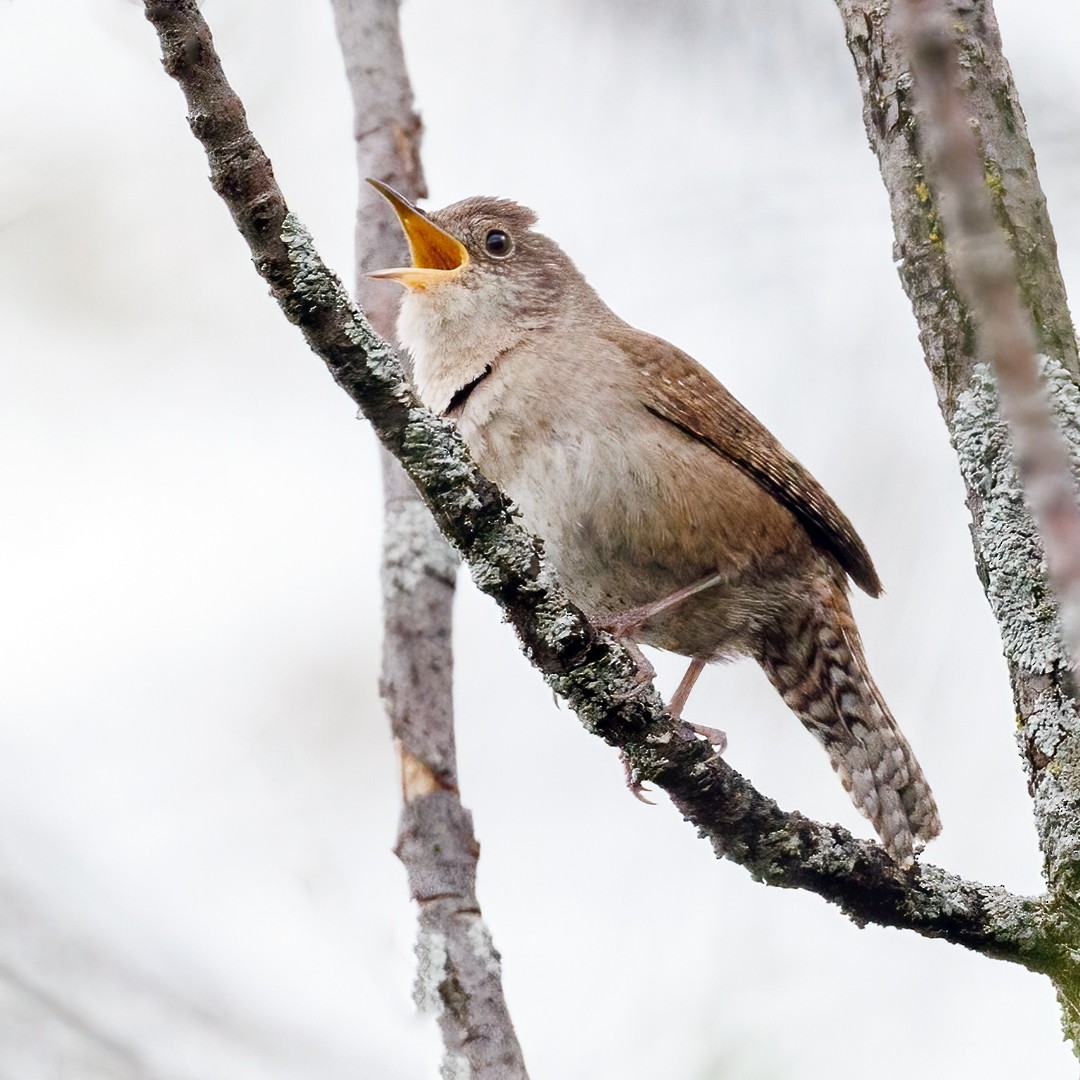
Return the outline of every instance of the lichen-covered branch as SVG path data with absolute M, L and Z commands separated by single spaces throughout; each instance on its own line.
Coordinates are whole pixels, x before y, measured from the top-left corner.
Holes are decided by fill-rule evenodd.
M 943 5 L 936 0 L 906 0 L 906 35 L 915 81 L 915 104 L 922 137 L 920 141 L 931 165 L 931 181 L 944 224 L 946 254 L 961 291 L 975 316 L 978 348 L 994 371 L 1017 462 L 1021 465 L 1024 496 L 1037 522 L 1069 657 L 1080 657 L 1080 511 L 1070 460 L 1046 390 L 1054 381 L 1045 379 L 1035 352 L 1031 317 L 1022 306 L 1014 259 L 994 216 L 986 174 L 961 87 L 954 28 Z M 1075 430 L 1076 411 L 1065 415 L 1068 430 Z M 1053 362 L 1043 356 L 1043 366 Z
M 226 201 L 276 299 L 372 424 L 384 445 L 400 459 L 443 531 L 465 555 L 478 586 L 497 600 L 534 663 L 590 730 L 623 749 L 638 775 L 659 785 L 716 850 L 768 884 L 809 889 L 841 907 L 856 922 L 902 927 L 1052 974 L 1073 968 L 1074 917 L 1046 900 L 1018 897 L 1000 888 L 971 883 L 927 864 L 902 870 L 874 843 L 856 840 L 845 830 L 783 811 L 722 760 L 685 725 L 667 716 L 655 691 L 635 684 L 636 668 L 626 651 L 595 631 L 567 599 L 543 561 L 538 543 L 514 522 L 504 497 L 479 473 L 453 429 L 416 403 L 392 349 L 376 333 L 317 255 L 307 233 L 285 205 L 265 155 L 244 123 L 242 106 L 225 81 L 207 29 L 193 0 L 145 0 L 147 15 L 159 31 L 167 70 L 185 90 L 193 129 L 207 150 L 213 184 Z
M 899 272 L 917 320 L 926 359 L 966 482 L 976 563 L 1001 630 L 1019 721 L 1019 739 L 1029 778 L 1049 888 L 1076 896 L 1080 867 L 1080 728 L 1072 673 L 1056 627 L 1056 612 L 1042 559 L 1041 542 L 1018 479 L 1010 442 L 1002 430 L 996 388 L 979 358 L 972 313 L 958 288 L 946 258 L 943 223 L 927 178 L 900 21 L 889 5 L 875 0 L 837 0 L 863 93 L 865 125 L 891 204 Z M 1020 294 L 1029 314 L 1048 380 L 1061 390 L 1076 386 L 1080 372 L 1075 335 L 1056 258 L 1056 247 L 1023 117 L 989 1 L 955 2 L 949 8 L 963 71 L 968 124 L 976 136 L 995 218 L 1012 248 Z M 1054 397 L 1065 431 L 1076 428 L 1075 391 Z
M 958 455 L 971 513 L 976 565 L 1001 632 L 1016 703 L 1019 741 L 1026 766 L 1049 890 L 1059 910 L 1071 910 L 1080 891 L 1080 728 L 1073 671 L 1044 557 L 1049 552 L 1062 597 L 1072 603 L 1080 548 L 1073 531 L 1076 517 L 1074 474 L 1080 457 L 1080 396 L 1076 338 L 1057 261 L 1055 243 L 1015 87 L 1004 58 L 991 0 L 948 0 L 935 6 L 939 23 L 915 29 L 911 50 L 907 49 L 905 8 L 923 6 L 907 0 L 903 8 L 878 0 L 837 0 L 862 88 L 866 129 L 879 163 L 892 210 L 901 280 L 911 301 L 942 411 Z M 1080 1046 L 1076 978 L 1057 979 L 1068 1020 L 1066 1032 Z M 1051 529 L 1041 536 L 1031 509 L 1034 503 Z M 1001 397 L 1013 422 L 1012 439 L 1002 417 Z
M 477 899 L 476 876 L 479 850 L 470 815 L 459 797 L 455 751 L 453 703 L 452 608 L 458 560 L 399 463 L 384 449 L 383 650 L 381 688 L 392 732 L 401 756 L 403 805 L 396 851 L 406 868 L 412 897 L 418 905 L 417 1000 L 437 1012 L 445 1049 L 444 1076 L 468 1075 L 478 1080 L 528 1080 L 524 1062 L 502 990 L 500 964 Z M 399 0 L 331 0 L 354 105 L 358 176 L 380 177 L 414 201 L 426 195 L 419 151 L 421 125 L 415 110 L 400 37 Z M 365 272 L 380 266 L 398 265 L 407 258 L 405 241 L 368 184 L 359 184 L 356 232 L 356 295 L 382 337 L 392 337 L 395 311 L 387 289 L 374 289 Z

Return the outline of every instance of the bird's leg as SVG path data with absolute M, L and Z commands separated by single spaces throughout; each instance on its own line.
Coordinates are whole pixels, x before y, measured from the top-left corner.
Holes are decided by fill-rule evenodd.
M 625 697 L 632 697 L 640 693 L 642 688 L 652 680 L 656 674 L 655 669 L 635 641 L 631 638 L 620 638 L 616 638 L 625 650 L 629 653 L 637 668 L 636 679 L 639 685 Z
M 682 710 L 692 690 L 705 666 L 706 661 L 695 656 L 691 662 L 668 705 L 668 710 L 673 719 L 680 720 L 682 716 Z
M 611 634 L 632 656 L 638 669 L 638 681 L 642 684 L 648 683 L 655 675 L 655 670 L 641 651 L 634 639 L 638 631 L 650 618 L 679 604 L 694 595 L 721 582 L 724 575 L 714 573 L 649 604 L 639 606 L 612 616 L 607 620 L 597 624 L 598 628 Z M 683 695 L 683 704 L 700 670 L 692 678 Z
M 668 705 L 668 710 L 673 719 L 682 720 L 682 711 L 690 694 L 707 662 L 704 658 L 694 657 Z M 688 722 L 689 727 L 697 734 L 703 737 L 714 749 L 717 755 L 722 754 L 727 744 L 727 735 L 722 730 Z
M 705 659 L 694 657 L 691 662 L 668 706 L 668 712 L 674 720 L 681 721 L 681 712 L 692 689 L 707 663 Z M 625 752 L 620 750 L 620 759 L 624 768 L 627 786 L 631 792 L 639 801 L 652 805 L 652 800 L 645 798 L 643 785 Z M 713 748 L 717 756 L 722 754 L 727 744 L 726 734 L 721 730 L 690 723 L 686 723 L 694 732 L 704 738 Z M 643 662 L 649 662 L 642 657 Z
M 630 609 L 613 616 L 604 623 L 599 626 L 625 645 L 648 620 L 680 603 L 702 591 L 722 582 L 725 576 L 717 572 L 679 589 L 656 601 Z
M 624 694 L 615 695 L 617 700 L 628 700 L 642 693 L 655 676 L 655 669 L 645 656 L 636 642 L 629 638 L 619 641 L 633 659 L 636 666 L 635 687 Z M 624 769 L 626 785 L 637 800 L 650 805 L 654 803 L 644 795 L 644 786 L 625 751 L 620 749 L 619 757 Z
M 724 575 L 714 573 L 649 604 L 639 606 L 612 616 L 607 621 L 595 623 L 599 629 L 612 635 L 631 655 L 638 669 L 638 682 L 643 685 L 649 682 L 655 675 L 655 670 L 641 651 L 635 639 L 638 630 L 652 617 L 679 604 L 694 595 L 721 582 Z M 683 704 L 701 670 L 697 670 L 691 679 L 682 696 Z
M 630 654 L 637 666 L 638 687 L 627 696 L 641 692 L 655 675 L 655 669 L 644 655 L 634 639 L 634 635 L 650 618 L 721 582 L 724 576 L 715 572 L 656 601 L 625 611 L 598 625 L 603 630 L 611 634 Z M 669 714 L 676 720 L 681 720 L 681 711 L 706 662 L 699 658 L 693 658 L 668 707 Z M 643 786 L 625 753 L 619 752 L 624 767 L 627 785 L 636 798 L 645 803 L 652 803 L 643 795 Z M 716 729 L 689 724 L 694 731 L 708 740 L 718 754 L 723 752 L 727 741 L 725 733 Z

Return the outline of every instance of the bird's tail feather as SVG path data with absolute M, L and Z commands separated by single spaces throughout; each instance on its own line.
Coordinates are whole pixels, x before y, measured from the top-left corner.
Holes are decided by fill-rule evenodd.
M 916 850 L 939 833 L 941 827 L 935 802 L 921 768 L 870 675 L 845 592 L 839 583 L 831 582 L 819 588 L 802 613 L 781 634 L 769 635 L 757 659 L 790 708 L 824 747 L 837 774 L 858 809 L 870 820 L 889 854 L 902 865 L 910 865 Z

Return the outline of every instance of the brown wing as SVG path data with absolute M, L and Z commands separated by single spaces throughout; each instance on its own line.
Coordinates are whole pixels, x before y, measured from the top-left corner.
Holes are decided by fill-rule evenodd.
M 665 340 L 628 328 L 614 328 L 606 335 L 642 374 L 642 403 L 650 412 L 695 437 L 738 466 L 795 515 L 818 547 L 834 556 L 853 581 L 871 596 L 878 596 L 883 589 L 868 552 L 848 519 L 808 471 L 786 451 L 767 429 L 702 366 Z

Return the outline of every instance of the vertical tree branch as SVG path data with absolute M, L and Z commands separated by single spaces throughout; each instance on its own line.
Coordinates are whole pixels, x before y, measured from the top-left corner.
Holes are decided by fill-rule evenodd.
M 459 799 L 454 740 L 452 685 L 452 608 L 458 560 L 397 460 L 383 448 L 384 505 L 383 592 L 384 641 L 381 688 L 402 765 L 403 808 L 396 851 L 407 869 L 411 892 L 419 907 L 417 1001 L 437 1008 L 445 1049 L 444 1075 L 470 1076 L 503 1080 L 526 1077 L 523 1060 L 502 992 L 498 957 L 481 915 L 475 889 L 478 852 L 470 815 Z M 421 129 L 404 61 L 399 24 L 399 0 L 331 0 L 354 103 L 358 177 L 375 176 L 416 201 L 426 195 L 419 150 Z M 393 339 L 397 297 L 385 284 L 377 285 L 365 276 L 372 269 L 401 264 L 409 256 L 400 229 L 370 185 L 359 183 L 356 230 L 356 296 L 377 330 L 384 338 Z
M 1033 512 L 1045 550 L 1049 576 L 1057 598 L 1070 659 L 1080 656 L 1080 513 L 1067 448 L 1055 426 L 1035 351 L 1030 315 L 1022 308 L 1014 259 L 995 220 L 987 180 L 959 83 L 960 72 L 953 30 L 939 1 L 906 0 L 906 34 L 915 82 L 915 103 L 921 117 L 924 149 L 932 166 L 932 179 L 942 215 L 950 266 L 975 316 L 979 351 L 993 366 L 1027 500 Z
M 903 8 L 870 0 L 837 0 L 864 95 L 864 120 L 891 202 L 899 273 L 915 312 L 927 361 L 966 484 L 977 567 L 1002 633 L 1048 886 L 1060 911 L 1070 909 L 1080 892 L 1080 730 L 1074 674 L 1043 556 L 1045 550 L 1067 614 L 1066 627 L 1075 642 L 1080 571 L 1073 470 L 1080 461 L 1080 397 L 1077 346 L 1047 211 L 1015 86 L 1004 57 L 991 0 L 948 0 L 939 7 L 939 23 L 916 31 L 913 49 L 919 97 L 913 103 Z M 1080 1020 L 1076 979 L 1055 980 L 1066 1012 L 1066 1034 L 1077 1044 Z M 927 156 L 935 157 L 942 196 L 928 182 Z M 1013 424 L 1013 440 L 1001 417 L 999 391 Z M 1033 345 L 1042 355 L 1041 381 L 1035 366 Z M 1047 530 L 1040 536 L 1031 507 Z

